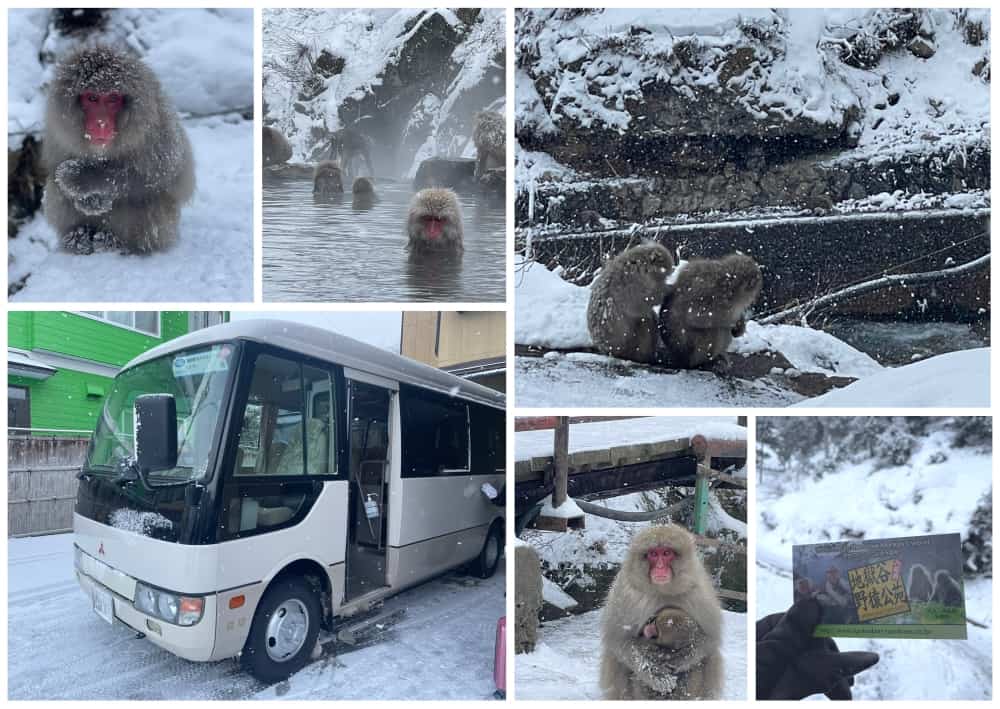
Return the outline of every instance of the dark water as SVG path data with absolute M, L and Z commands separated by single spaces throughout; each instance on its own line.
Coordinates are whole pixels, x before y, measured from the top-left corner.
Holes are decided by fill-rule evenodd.
M 921 359 L 948 352 L 989 346 L 989 327 L 988 322 L 978 327 L 966 323 L 878 321 L 856 318 L 838 317 L 822 327 L 824 330 L 867 354 L 884 366 L 900 366 Z
M 310 180 L 298 180 L 266 181 L 263 187 L 263 294 L 265 301 L 378 301 L 501 302 L 505 300 L 505 219 L 503 202 L 489 203 L 467 195 L 459 195 L 463 213 L 465 251 L 461 258 L 433 257 L 412 260 L 406 248 L 405 222 L 408 206 L 413 193 L 408 184 L 377 181 L 378 202 L 369 209 L 355 209 L 350 192 L 331 202 L 315 201 Z

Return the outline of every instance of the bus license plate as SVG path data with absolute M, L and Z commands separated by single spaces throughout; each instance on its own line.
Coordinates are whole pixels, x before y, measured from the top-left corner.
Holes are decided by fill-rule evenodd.
M 113 597 L 111 592 L 100 588 L 95 585 L 92 596 L 94 611 L 109 624 L 113 624 Z

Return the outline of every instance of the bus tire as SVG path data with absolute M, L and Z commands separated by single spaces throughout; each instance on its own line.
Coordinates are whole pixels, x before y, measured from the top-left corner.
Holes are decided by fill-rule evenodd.
M 308 664 L 315 647 L 322 619 L 321 605 L 315 589 L 304 579 L 297 575 L 277 579 L 266 592 L 256 610 L 249 634 L 241 656 L 241 664 L 244 669 L 260 681 L 270 684 L 284 680 Z
M 480 578 L 486 579 L 494 575 L 499 565 L 504 545 L 504 526 L 502 520 L 497 520 L 491 525 L 479 556 L 474 563 L 475 574 Z

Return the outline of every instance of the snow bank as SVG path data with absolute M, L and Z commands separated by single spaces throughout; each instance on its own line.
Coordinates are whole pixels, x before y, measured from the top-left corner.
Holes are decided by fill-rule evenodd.
M 802 372 L 817 372 L 830 375 L 838 375 L 863 378 L 884 370 L 873 358 L 831 335 L 822 331 L 790 325 L 762 325 L 752 321 L 747 324 L 747 331 L 743 337 L 735 339 L 729 351 L 744 354 L 767 351 L 776 351 L 784 355 L 796 369 Z
M 515 343 L 562 349 L 584 348 L 592 346 L 586 322 L 586 312 L 590 295 L 590 288 L 577 286 L 562 279 L 559 271 L 550 271 L 540 264 L 528 261 L 518 265 L 515 275 Z
M 597 422 L 575 423 L 570 426 L 569 449 L 571 453 L 609 449 L 613 447 L 688 438 L 700 433 L 709 439 L 746 440 L 746 428 L 738 425 L 733 417 L 644 417 L 640 418 Z M 522 460 L 553 455 L 553 430 L 523 431 L 515 433 L 515 460 Z
M 800 406 L 839 407 L 988 407 L 990 403 L 990 348 L 981 348 L 947 353 L 894 369 L 888 369 L 847 386 L 801 403 Z

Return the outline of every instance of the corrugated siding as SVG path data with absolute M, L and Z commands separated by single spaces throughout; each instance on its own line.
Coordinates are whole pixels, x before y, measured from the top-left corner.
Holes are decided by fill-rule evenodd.
M 188 328 L 187 312 L 165 312 L 161 314 L 161 337 L 153 337 L 97 320 L 66 312 L 39 312 L 34 314 L 32 349 L 47 350 L 120 367 L 139 354 L 163 342 L 186 333 Z
M 89 430 L 93 431 L 105 397 L 87 397 L 87 385 L 91 384 L 101 387 L 106 395 L 110 390 L 113 379 L 94 375 L 62 369 L 46 380 L 31 380 L 14 376 L 8 376 L 8 384 L 29 387 L 30 393 L 31 428 Z

